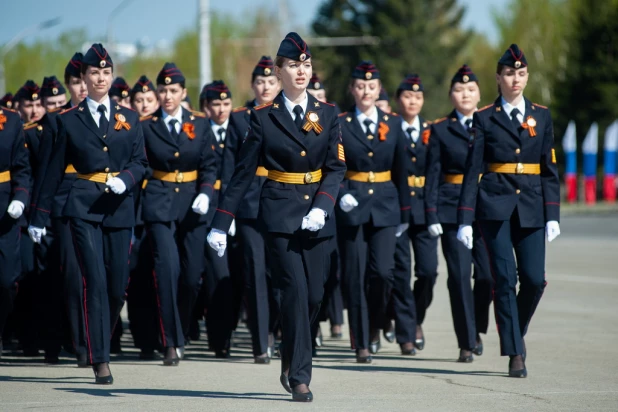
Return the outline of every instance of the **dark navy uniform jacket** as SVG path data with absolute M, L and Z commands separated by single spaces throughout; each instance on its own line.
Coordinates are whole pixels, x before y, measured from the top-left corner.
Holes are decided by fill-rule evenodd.
M 29 155 L 24 136 L 22 123 L 19 115 L 15 112 L 9 109 L 1 108 L 0 113 L 0 172 L 10 172 L 10 181 L 2 183 L 0 183 L 0 221 L 7 219 L 11 219 L 7 212 L 7 209 L 12 200 L 16 200 L 20 201 L 26 206 L 28 205 L 31 189 L 31 170 L 29 162 Z
M 64 216 L 78 218 L 88 221 L 101 223 L 107 227 L 127 228 L 135 226 L 135 207 L 132 188 L 142 180 L 147 164 L 144 146 L 144 139 L 137 112 L 111 102 L 108 131 L 100 131 L 89 110 L 86 99 L 78 105 L 57 115 L 58 134 L 36 206 L 30 223 L 37 227 L 43 227 L 54 203 L 54 197 L 64 177 L 66 166 L 71 163 L 80 174 L 119 172 L 118 177 L 126 184 L 126 191 L 120 196 L 106 189 L 106 184 L 77 178 L 72 185 L 63 212 Z M 123 127 L 115 131 L 115 127 L 119 122 L 116 115 L 123 117 L 130 130 Z
M 355 106 L 348 112 L 341 113 L 338 117 L 342 132 L 348 170 L 356 172 L 378 172 L 391 171 L 391 181 L 377 183 L 363 182 L 344 179 L 339 194 L 339 199 L 346 194 L 352 195 L 358 201 L 358 206 L 346 213 L 337 207 L 337 220 L 340 225 L 353 226 L 361 225 L 372 221 L 373 225 L 377 227 L 392 226 L 408 222 L 410 214 L 410 204 L 408 190 L 405 147 L 405 137 L 401 127 L 401 118 L 395 115 L 386 114 L 378 108 L 378 125 L 375 125 L 375 133 L 370 140 L 357 119 Z M 387 130 L 382 141 L 380 129 Z
M 178 143 L 171 135 L 162 117 L 162 110 L 158 109 L 152 116 L 148 116 L 142 119 L 141 124 L 144 132 L 146 149 L 149 165 L 149 174 L 154 170 L 166 172 L 178 172 L 198 171 L 198 177 L 197 181 L 180 183 L 163 181 L 148 177 L 148 183 L 142 193 L 142 216 L 145 222 L 168 222 L 173 221 L 206 222 L 214 213 L 216 201 L 213 197 L 216 174 L 215 147 L 216 143 L 209 124 L 203 113 L 189 111 L 181 107 L 183 121 Z M 208 195 L 210 199 L 209 212 L 205 215 L 199 215 L 192 210 L 192 205 L 196 196 L 201 193 Z M 192 138 L 183 130 L 185 126 L 190 133 L 188 125 L 192 125 L 194 137 Z
M 240 150 L 244 139 L 248 132 L 250 125 L 250 118 L 251 108 L 255 107 L 255 101 L 248 101 L 245 106 L 234 110 L 231 115 L 225 144 L 225 148 L 223 158 L 223 167 L 221 177 L 224 191 L 233 176 L 235 167 L 240 159 Z M 253 180 L 246 193 L 235 216 L 239 219 L 257 219 L 259 210 L 259 203 L 261 191 L 266 178 L 262 176 L 254 176 Z M 263 166 L 260 162 L 259 166 Z
M 444 174 L 464 174 L 466 161 L 470 146 L 470 134 L 459 120 L 455 110 L 446 117 L 435 121 L 431 126 L 431 133 L 427 152 L 426 167 L 425 200 L 427 225 L 440 223 L 457 224 L 457 209 L 461 192 L 462 184 L 448 183 L 444 181 Z
M 256 170 L 261 162 L 266 169 L 283 172 L 304 173 L 321 170 L 323 175 L 320 183 L 300 184 L 289 184 L 267 179 L 261 191 L 259 213 L 258 217 L 269 232 L 292 234 L 301 230 L 302 219 L 313 208 L 320 208 L 328 214 L 325 226 L 316 233 L 307 232 L 308 236 L 323 237 L 335 235 L 336 227 L 332 215 L 340 184 L 344 177 L 346 166 L 342 154 L 341 134 L 334 107 L 329 104 L 320 102 L 308 93 L 307 113 L 314 112 L 319 116 L 318 123 L 324 128 L 318 135 L 313 129 L 307 133 L 299 131 L 285 105 L 281 92 L 272 102 L 252 109 L 250 119 L 250 130 L 245 141 L 242 145 L 240 157 L 233 176 L 223 196 L 211 227 L 227 232 L 247 191 L 254 179 Z
M 506 221 L 511 218 L 513 211 L 517 208 L 521 227 L 543 227 L 547 221 L 555 220 L 559 221 L 560 194 L 558 173 L 553 145 L 553 126 L 550 112 L 546 107 L 535 104 L 526 99 L 525 106 L 524 122 L 531 116 L 536 122 L 536 136 L 531 136 L 528 129 L 520 128 L 516 130 L 501 105 L 500 96 L 495 103 L 475 112 L 473 125 L 475 136 L 466 164 L 464 181 L 458 209 L 458 223 L 470 225 L 474 219 Z M 491 173 L 486 171 L 486 166 L 492 163 L 511 163 L 540 164 L 541 171 L 540 175 Z M 478 182 L 478 173 L 483 173 L 482 180 Z

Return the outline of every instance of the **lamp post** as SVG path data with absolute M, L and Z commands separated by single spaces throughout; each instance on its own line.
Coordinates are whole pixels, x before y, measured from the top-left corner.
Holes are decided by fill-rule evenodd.
M 44 21 L 32 26 L 26 28 L 20 32 L 15 36 L 0 49 L 0 96 L 2 96 L 6 93 L 4 61 L 6 54 L 18 44 L 23 39 L 32 33 L 35 32 L 53 27 L 59 24 L 61 20 L 60 16 L 56 18 Z

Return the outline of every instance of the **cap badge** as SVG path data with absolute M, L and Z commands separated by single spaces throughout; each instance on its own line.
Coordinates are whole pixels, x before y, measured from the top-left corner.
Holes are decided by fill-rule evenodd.
M 307 55 L 305 53 L 301 53 L 299 57 L 299 59 L 302 63 L 303 62 L 307 59 Z
M 39 97 L 37 93 L 33 93 L 32 96 L 32 100 L 37 100 Z
M 519 68 L 521 67 L 521 62 L 519 61 L 515 61 L 514 66 L 514 67 L 518 69 Z
M 223 100 L 227 98 L 228 96 L 229 95 L 225 92 L 222 92 L 220 95 L 221 100 Z
M 272 71 L 271 69 L 267 67 L 267 68 L 264 69 L 264 73 L 266 76 L 270 75 Z
M 121 93 L 122 97 L 125 98 L 128 96 L 128 91 L 124 90 Z
M 53 95 L 57 95 L 59 91 L 58 88 L 54 87 L 53 89 L 52 87 L 52 93 Z
M 164 81 L 166 85 L 167 84 L 170 84 L 172 80 L 170 77 L 165 77 Z
M 469 81 L 469 77 L 468 75 L 464 75 L 462 79 L 464 81 L 462 82 L 467 82 Z
M 418 84 L 414 84 L 412 87 L 413 91 L 417 91 L 419 90 L 419 86 Z
M 314 89 L 318 90 L 319 88 L 320 90 L 320 84 L 319 82 L 315 82 L 314 85 Z
M 149 91 L 147 90 L 149 90 L 147 86 L 143 86 L 142 88 L 142 92 L 145 93 Z
M 371 80 L 373 76 L 374 75 L 370 72 L 366 72 L 365 74 L 365 78 L 368 80 Z
M 108 63 L 104 60 L 101 60 L 100 62 L 100 66 L 101 68 L 105 68 L 107 64 Z

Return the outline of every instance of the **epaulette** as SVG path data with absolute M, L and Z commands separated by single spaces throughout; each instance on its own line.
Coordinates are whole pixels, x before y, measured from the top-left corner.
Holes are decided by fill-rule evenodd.
M 481 108 L 482 109 L 478 109 L 478 112 L 480 112 L 490 108 L 494 106 L 493 102 L 492 104 L 486 106 Z
M 202 112 L 198 111 L 191 111 L 192 115 L 196 116 L 194 117 L 206 118 L 206 114 Z
M 48 113 L 54 113 L 59 111 L 62 110 L 62 107 L 56 107 L 50 110 L 48 110 Z
M 260 110 L 266 107 L 273 105 L 273 101 L 270 101 L 254 107 L 255 110 Z
M 243 112 L 249 110 L 248 108 L 244 106 L 240 106 L 240 107 L 235 108 L 231 111 L 234 113 L 236 113 Z
M 3 111 L 7 111 L 12 113 L 19 114 L 16 110 L 4 107 L 0 107 L 0 112 Z
M 343 112 L 339 114 L 338 117 L 342 117 L 347 115 L 349 113 L 347 112 Z
M 38 123 L 36 122 L 30 122 L 23 125 L 23 127 L 24 131 L 29 130 L 38 126 Z
M 75 109 L 80 106 L 73 106 L 73 107 L 66 109 L 60 112 L 60 114 L 64 114 Z
M 143 116 L 142 115 L 139 119 L 139 121 L 143 121 L 151 119 L 153 117 L 152 113 L 151 115 Z
M 398 117 L 400 116 L 399 114 L 395 112 L 391 112 L 390 115 L 394 117 Z
M 543 109 L 548 109 L 548 107 L 535 103 L 532 103 L 532 105 Z
M 325 104 L 332 107 L 335 107 L 335 104 L 327 102 L 320 102 L 320 104 Z
M 123 110 L 121 109 L 129 110 L 135 112 L 137 111 L 133 109 L 125 106 L 123 106 L 119 104 L 116 105 L 116 110 Z
M 442 122 L 447 119 L 447 117 L 443 117 L 438 119 L 437 119 L 432 122 L 434 124 L 438 124 L 438 123 Z

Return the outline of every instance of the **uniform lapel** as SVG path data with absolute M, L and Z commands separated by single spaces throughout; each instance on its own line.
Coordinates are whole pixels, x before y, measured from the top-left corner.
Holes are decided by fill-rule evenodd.
M 186 108 L 181 107 L 182 113 L 182 122 L 180 126 L 181 128 L 179 138 L 179 146 L 181 146 L 185 143 L 189 141 L 189 138 L 187 134 L 182 130 L 183 128 L 182 126 L 186 123 L 192 123 L 195 118 L 192 113 L 185 109 Z
M 86 126 L 97 136 L 102 139 L 103 133 L 99 129 L 98 125 L 95 123 L 94 119 L 91 114 L 85 98 L 78 106 L 77 112 L 80 119 L 84 124 Z
M 369 149 L 373 149 L 371 142 L 367 137 L 367 136 L 360 124 L 358 119 L 356 115 L 356 108 L 354 105 L 346 117 L 346 123 L 349 133 L 357 139 L 362 144 Z M 376 126 L 376 132 L 378 131 L 379 123 Z M 377 139 L 376 135 L 373 140 Z
M 501 98 L 499 97 L 495 102 L 493 110 L 494 110 L 492 117 L 496 123 L 498 123 L 501 127 L 507 131 L 514 137 L 519 139 L 519 132 L 515 128 L 512 123 L 509 117 L 504 110 L 501 103 Z
M 318 118 L 318 123 L 322 126 L 323 130 L 322 133 L 328 133 L 326 130 L 324 121 L 323 116 L 323 109 L 321 104 L 315 97 L 308 93 L 308 99 L 307 112 L 303 121 L 303 126 L 306 121 L 308 114 L 312 112 L 317 114 Z M 317 136 L 317 134 L 314 130 L 310 130 L 312 131 L 307 132 L 305 136 L 312 134 Z
M 112 131 L 114 131 L 115 125 L 117 121 L 115 117 L 116 117 L 116 115 L 120 110 L 120 106 L 112 100 L 110 98 L 110 113 L 108 125 L 108 130 L 107 128 L 106 135 L 107 137 L 111 136 Z
M 453 110 L 449 116 L 448 124 L 448 128 L 451 133 L 468 141 L 470 137 L 468 131 L 464 128 L 459 119 L 455 110 Z
M 154 114 L 152 118 L 149 122 L 149 126 L 155 134 L 157 134 L 163 140 L 175 147 L 179 147 L 176 141 L 174 141 L 163 119 L 163 113 L 161 109 L 158 109 Z
M 294 140 L 305 149 L 307 148 L 302 140 L 301 132 L 297 130 L 297 128 L 290 114 L 285 106 L 284 100 L 281 92 L 273 101 L 273 103 L 270 107 L 269 112 L 280 126 L 285 130 L 286 134 Z

